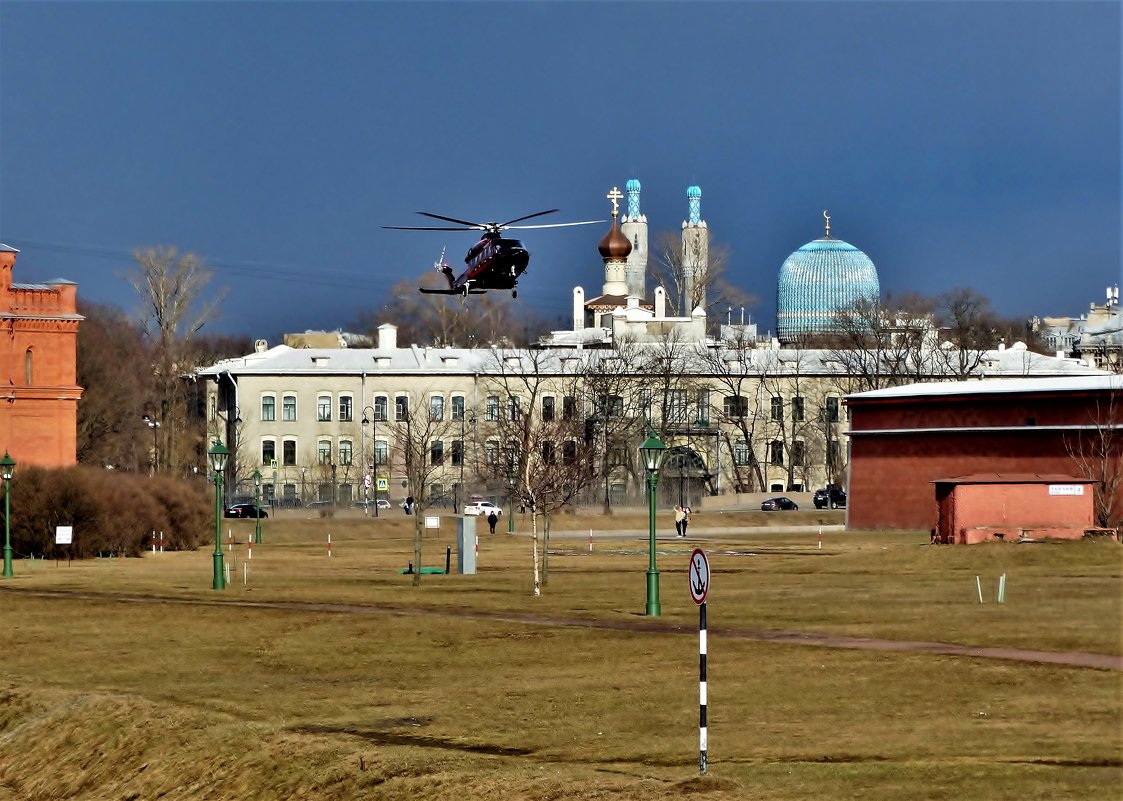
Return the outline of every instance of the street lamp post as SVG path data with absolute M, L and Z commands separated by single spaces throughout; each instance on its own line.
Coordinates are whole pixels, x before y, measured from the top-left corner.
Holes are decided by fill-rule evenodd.
M 12 557 L 12 551 L 10 543 L 10 483 L 13 476 L 16 464 L 6 450 L 4 455 L 0 462 L 0 474 L 5 484 L 5 536 L 3 558 L 3 576 L 7 578 L 13 576 Z
M 308 501 L 307 502 L 305 479 L 307 467 L 305 466 L 300 466 L 301 476 L 301 501 L 302 505 L 307 505 Z
M 646 614 L 650 616 L 659 616 L 661 611 L 659 584 L 659 575 L 656 563 L 656 489 L 658 482 L 658 472 L 666 450 L 664 443 L 652 432 L 639 449 L 641 460 L 647 473 L 649 489 L 649 566 L 647 572 L 647 591 Z
M 157 433 L 161 425 L 160 421 L 148 414 L 144 414 L 142 418 L 152 432 L 153 438 L 152 461 L 152 473 L 154 476 L 158 469 L 158 454 Z
M 255 469 L 252 477 L 255 485 L 255 535 L 254 544 L 262 544 L 262 539 L 261 508 L 260 503 L 262 476 L 259 470 Z
M 215 487 L 215 549 L 213 555 L 213 576 L 212 589 L 221 590 L 225 588 L 223 557 L 221 549 L 222 497 L 222 476 L 230 452 L 217 438 L 208 453 L 214 475 Z
M 375 497 L 374 511 L 375 517 L 379 516 L 377 481 L 377 468 L 378 460 L 376 434 L 376 426 L 378 414 L 377 410 L 372 406 L 368 406 L 363 409 L 363 416 L 361 422 L 364 430 L 363 439 L 365 444 L 365 427 L 369 424 L 371 428 L 372 455 L 370 463 L 373 469 L 371 471 L 371 480 L 375 488 L 374 499 Z M 363 470 L 367 468 L 364 455 L 364 459 Z
M 513 466 L 508 469 L 507 477 L 508 489 L 508 534 L 513 534 L 514 530 L 514 496 L 516 476 L 516 472 Z

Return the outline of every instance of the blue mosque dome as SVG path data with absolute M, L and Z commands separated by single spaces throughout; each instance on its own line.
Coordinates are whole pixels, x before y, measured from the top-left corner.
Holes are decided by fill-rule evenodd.
M 848 243 L 830 236 L 829 217 L 824 213 L 827 223 L 827 235 L 802 246 L 785 260 L 779 272 L 777 303 L 777 337 L 782 342 L 790 342 L 804 334 L 830 333 L 837 331 L 836 312 L 850 307 L 861 298 L 878 301 L 880 293 L 879 281 L 875 265 L 864 252 Z

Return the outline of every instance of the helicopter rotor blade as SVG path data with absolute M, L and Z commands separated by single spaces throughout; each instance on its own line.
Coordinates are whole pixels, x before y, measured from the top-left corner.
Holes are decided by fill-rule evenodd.
M 514 223 L 556 212 L 560 210 L 555 208 L 527 215 L 507 221 L 503 223 L 495 224 L 496 228 L 505 228 L 510 226 Z
M 602 223 L 607 222 L 604 220 L 594 220 L 590 221 L 586 221 L 551 224 L 541 224 L 521 226 L 506 226 L 507 228 L 523 230 L 526 229 L 538 229 L 564 227 Z
M 436 219 L 457 223 L 473 229 L 485 229 L 492 224 L 473 222 L 422 211 L 417 213 L 421 215 Z
M 451 227 L 420 227 L 398 226 L 382 226 L 383 229 L 394 230 L 438 231 L 455 231 L 480 230 L 477 228 L 469 228 L 459 227 L 455 228 Z

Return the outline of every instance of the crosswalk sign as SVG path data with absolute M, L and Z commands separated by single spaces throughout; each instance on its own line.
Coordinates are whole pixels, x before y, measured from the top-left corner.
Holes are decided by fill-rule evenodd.
M 388 479 L 384 477 L 379 477 L 377 480 L 377 490 L 383 492 L 388 490 Z

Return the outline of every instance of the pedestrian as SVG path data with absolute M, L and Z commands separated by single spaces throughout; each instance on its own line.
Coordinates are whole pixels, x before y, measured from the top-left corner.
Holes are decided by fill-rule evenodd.
M 491 534 L 495 534 L 496 525 L 498 521 L 498 517 L 494 511 L 493 511 L 488 514 L 487 520 Z
M 687 532 L 691 511 L 689 506 L 683 508 L 683 519 L 681 525 L 681 532 L 680 536 L 684 538 L 687 536 Z
M 675 516 L 676 537 L 683 537 L 684 522 L 685 516 L 683 508 L 676 504 L 674 508 Z

